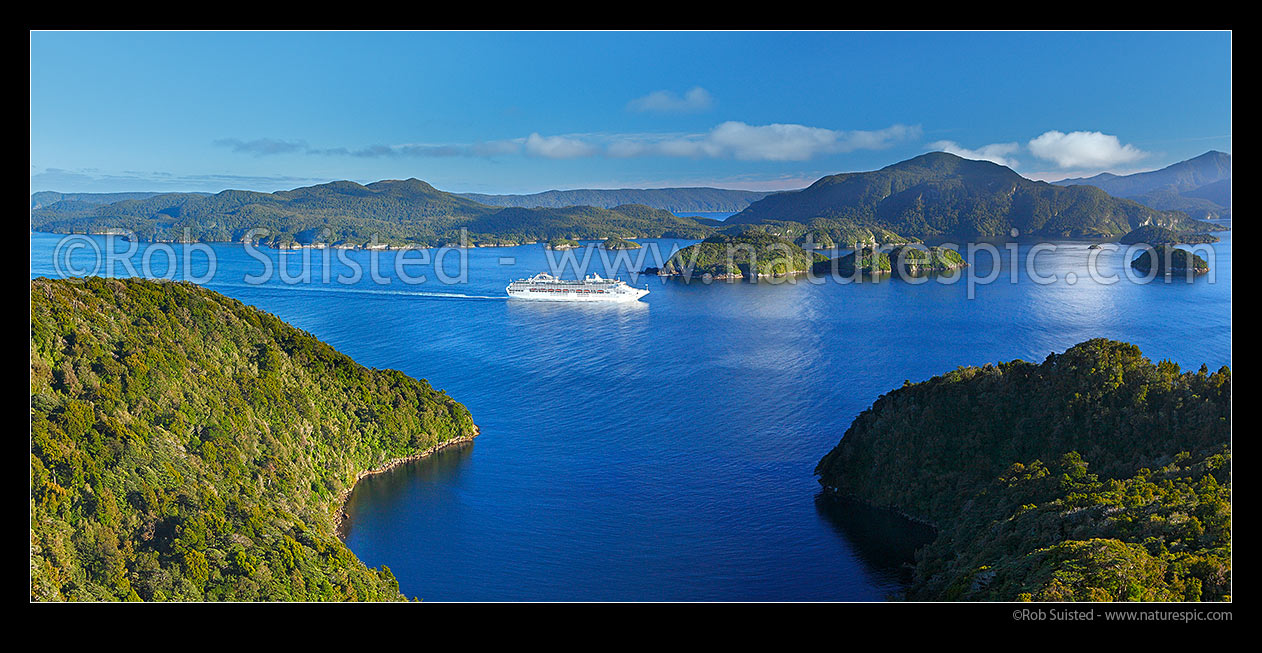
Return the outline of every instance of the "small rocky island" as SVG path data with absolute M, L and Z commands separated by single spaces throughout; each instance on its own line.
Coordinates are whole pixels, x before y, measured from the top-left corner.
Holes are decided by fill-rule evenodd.
M 640 249 L 641 245 L 633 241 L 617 236 L 611 236 L 602 243 L 601 248 L 608 250 L 627 250 Z
M 548 249 L 557 250 L 563 250 L 580 248 L 582 246 L 579 241 L 568 238 L 557 237 L 549 240 L 546 246 Z
M 963 257 L 956 250 L 934 246 L 926 248 L 910 246 L 904 246 L 893 249 L 888 255 L 893 268 L 901 275 L 908 276 L 922 276 L 926 274 L 948 272 L 962 268 L 967 265 Z
M 1148 274 L 1153 266 L 1153 258 L 1156 258 L 1156 273 L 1159 275 L 1191 272 L 1197 275 L 1209 273 L 1209 265 L 1203 258 L 1189 251 L 1159 244 L 1151 250 L 1142 251 L 1131 263 L 1132 267 L 1144 274 Z

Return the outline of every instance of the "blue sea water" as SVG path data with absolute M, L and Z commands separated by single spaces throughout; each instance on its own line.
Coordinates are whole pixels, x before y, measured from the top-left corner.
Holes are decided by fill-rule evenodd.
M 971 288 L 964 282 L 766 283 L 683 283 L 642 276 L 652 293 L 631 306 L 509 302 L 503 298 L 506 282 L 547 269 L 548 252 L 539 246 L 467 250 L 467 283 L 440 284 L 432 265 L 422 285 L 399 284 L 392 251 L 380 255 L 385 285 L 364 277 L 351 285 L 328 283 L 247 282 L 265 266 L 239 245 L 214 245 L 215 275 L 203 285 L 275 314 L 370 367 L 395 368 L 429 381 L 468 406 L 482 432 L 475 442 L 361 481 L 350 498 L 347 544 L 369 566 L 389 565 L 405 594 L 433 601 L 502 600 L 884 600 L 902 589 L 911 552 L 925 532 L 882 513 L 837 505 L 821 498 L 813 467 L 838 441 L 855 416 L 888 390 L 966 365 L 1019 358 L 1036 361 L 1089 338 L 1104 337 L 1134 342 L 1151 360 L 1170 359 L 1186 368 L 1231 364 L 1231 233 L 1213 246 L 1212 274 L 1191 281 L 1130 283 L 1120 253 L 1101 255 L 1101 272 L 1121 280 L 1108 286 L 1089 279 L 1087 242 L 1063 242 L 1036 255 L 1037 273 L 1061 277 L 1049 285 L 1034 282 L 1022 268 L 1035 245 L 1019 245 L 1016 283 L 1006 249 L 996 282 Z M 31 234 L 31 277 L 73 274 L 55 260 L 60 236 Z M 127 245 L 94 236 L 65 260 L 91 263 L 94 249 Z M 324 253 L 261 251 L 277 269 Z M 150 277 L 167 274 L 165 249 L 141 246 L 136 261 L 152 248 Z M 191 252 L 193 277 L 207 271 L 203 251 Z M 982 253 L 971 272 L 988 277 L 992 262 Z M 442 269 L 455 274 L 460 253 L 448 252 Z M 366 266 L 371 253 L 357 250 L 346 255 Z M 687 241 L 645 241 L 670 249 Z M 130 271 L 97 269 L 94 273 L 126 276 Z
M 715 220 L 724 221 L 738 212 L 712 212 L 675 212 L 675 215 L 682 217 L 694 217 L 714 219 Z

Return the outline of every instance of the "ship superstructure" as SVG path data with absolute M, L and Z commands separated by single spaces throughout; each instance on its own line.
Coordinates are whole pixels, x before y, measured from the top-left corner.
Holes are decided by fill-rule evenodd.
M 567 280 L 558 278 L 546 273 L 540 273 L 527 279 L 515 280 L 506 287 L 507 293 L 511 299 L 538 301 L 555 301 L 588 302 L 598 301 L 615 302 L 635 301 L 649 293 L 648 288 L 637 288 L 617 279 L 606 279 L 596 274 L 590 275 L 581 280 Z

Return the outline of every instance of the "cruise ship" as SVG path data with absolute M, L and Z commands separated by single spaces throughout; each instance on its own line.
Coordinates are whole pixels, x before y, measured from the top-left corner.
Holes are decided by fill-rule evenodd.
M 540 273 L 530 278 L 513 281 L 505 288 L 509 298 L 534 301 L 603 302 L 620 302 L 635 301 L 649 293 L 648 288 L 636 288 L 618 279 L 605 279 L 596 274 L 588 275 L 584 280 L 563 280 L 546 273 Z

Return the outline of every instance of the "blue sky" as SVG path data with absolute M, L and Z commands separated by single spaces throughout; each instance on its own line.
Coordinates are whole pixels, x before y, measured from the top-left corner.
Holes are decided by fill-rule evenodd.
M 1229 33 L 577 32 L 284 32 L 212 33 L 38 32 L 31 34 L 31 190 L 75 191 L 282 189 L 339 179 L 421 178 L 441 189 L 462 192 L 535 192 L 549 189 L 690 186 L 768 189 L 801 187 L 826 174 L 873 169 L 934 149 L 995 160 L 1037 179 L 1153 169 L 1214 149 L 1231 152 L 1231 41 Z

